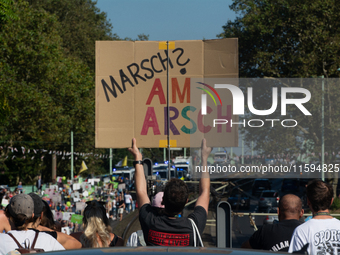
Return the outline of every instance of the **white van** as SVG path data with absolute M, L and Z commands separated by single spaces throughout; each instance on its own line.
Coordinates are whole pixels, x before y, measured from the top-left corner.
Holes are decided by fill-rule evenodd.
M 113 168 L 112 174 L 117 180 L 118 176 L 119 176 L 123 177 L 125 180 L 126 176 L 129 180 L 133 180 L 135 172 L 135 168 L 126 166 L 127 167 L 117 167 Z
M 159 163 L 155 163 L 153 166 L 153 175 L 159 175 L 162 181 L 167 181 L 168 179 L 168 164 Z M 172 166 L 170 169 L 171 173 L 171 178 L 174 178 L 175 176 L 175 170 Z

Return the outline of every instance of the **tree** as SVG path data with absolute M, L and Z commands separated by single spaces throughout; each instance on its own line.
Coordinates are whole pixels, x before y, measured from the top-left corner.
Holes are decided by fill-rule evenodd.
M 21 18 L 16 21 L 8 21 L 4 26 L 0 34 L 0 40 L 2 44 L 2 49 L 0 53 L 0 81 L 1 90 L 6 100 L 9 109 L 2 121 L 2 131 L 0 137 L 2 149 L 0 162 L 3 174 L 7 176 L 11 183 L 15 183 L 16 179 L 20 177 L 24 183 L 32 183 L 34 177 L 42 171 L 44 180 L 49 180 L 51 171 L 50 159 L 36 156 L 33 160 L 22 153 L 18 158 L 13 156 L 10 147 L 36 148 L 48 150 L 69 151 L 70 131 L 82 134 L 75 137 L 75 145 L 79 151 L 88 152 L 94 150 L 94 90 L 93 75 L 86 64 L 77 58 L 70 56 L 66 56 L 62 47 L 62 39 L 58 33 L 60 26 L 55 16 L 41 9 L 35 9 L 31 7 L 24 1 L 18 1 L 14 7 L 14 12 Z M 69 161 L 59 161 L 58 166 L 58 174 L 69 176 Z
M 251 141 L 255 141 L 255 149 L 264 153 L 276 154 L 281 153 L 307 152 L 306 144 L 314 144 L 314 152 L 318 155 L 321 150 L 321 83 L 325 82 L 325 148 L 329 155 L 333 155 L 339 151 L 340 147 L 337 142 L 340 138 L 339 134 L 340 110 L 335 102 L 339 96 L 339 81 L 326 78 L 338 78 L 340 74 L 338 70 L 340 66 L 339 54 L 340 34 L 340 7 L 335 0 L 298 1 L 290 0 L 235 0 L 230 8 L 240 15 L 233 21 L 229 21 L 223 27 L 224 32 L 217 36 L 224 38 L 237 37 L 239 42 L 239 55 L 240 77 L 245 78 L 287 78 L 287 83 L 280 81 L 276 84 L 279 88 L 293 85 L 300 81 L 293 81 L 289 78 L 307 78 L 324 76 L 324 80 L 310 82 L 306 88 L 312 93 L 312 100 L 305 105 L 311 112 L 313 117 L 302 116 L 298 109 L 289 108 L 287 118 L 293 117 L 299 122 L 297 128 L 288 129 L 282 127 L 253 129 L 247 128 L 243 131 L 246 142 L 250 145 Z M 266 86 L 266 82 L 254 82 L 254 108 L 259 109 L 269 109 L 272 101 L 271 87 Z M 276 112 L 268 118 L 278 118 L 283 117 Z M 331 163 L 335 156 L 326 158 L 326 162 Z M 251 118 L 255 116 L 249 113 L 244 118 Z M 246 84 L 242 88 L 246 94 Z M 265 119 L 260 116 L 256 116 L 256 119 Z
M 62 25 L 58 27 L 58 33 L 62 39 L 62 46 L 67 56 L 77 57 L 86 63 L 89 67 L 91 71 L 95 72 L 95 40 L 121 40 L 117 34 L 112 34 L 112 24 L 107 20 L 107 16 L 105 12 L 101 12 L 96 6 L 96 2 L 91 0 L 75 0 L 71 1 L 65 0 L 30 0 L 31 6 L 36 9 L 42 9 L 56 16 L 57 20 Z
M 335 0 L 329 0 L 323 1 L 319 0 L 311 2 L 306 0 L 301 1 L 287 0 L 274 0 L 276 1 L 264 0 L 257 1 L 251 0 L 235 0 L 230 8 L 241 15 L 234 21 L 229 21 L 223 28 L 224 32 L 217 36 L 222 37 L 239 37 L 240 77 L 274 77 L 278 78 L 291 77 L 300 77 L 304 78 L 323 75 L 326 77 L 339 77 L 338 69 L 340 62 L 337 57 L 340 52 L 338 45 L 340 39 L 339 30 L 339 10 L 340 8 Z
M 14 13 L 12 9 L 13 4 L 13 0 L 0 0 L 0 27 L 1 27 L 3 23 L 10 19 L 16 19 L 18 18 Z

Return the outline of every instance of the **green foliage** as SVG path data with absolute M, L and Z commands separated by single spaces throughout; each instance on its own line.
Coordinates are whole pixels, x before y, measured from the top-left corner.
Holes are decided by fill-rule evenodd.
M 18 19 L 18 16 L 14 14 L 13 9 L 12 11 L 13 5 L 13 0 L 0 0 L 0 26 L 1 28 L 2 24 L 11 19 L 16 20 Z
M 70 131 L 74 131 L 74 141 L 75 151 L 101 153 L 106 150 L 94 150 L 94 76 L 88 66 L 77 57 L 66 55 L 62 45 L 63 41 L 59 33 L 61 26 L 56 16 L 52 15 L 40 8 L 34 8 L 23 1 L 18 1 L 14 6 L 14 12 L 21 18 L 16 21 L 9 20 L 3 27 L 0 34 L 0 40 L 2 44 L 0 54 L 0 86 L 2 103 L 2 118 L 0 138 L 2 146 L 0 164 L 1 174 L 6 177 L 9 183 L 15 184 L 19 178 L 26 184 L 32 183 L 35 176 L 41 172 L 45 182 L 51 178 L 51 157 L 47 156 L 42 160 L 39 156 L 33 159 L 23 157 L 13 158 L 7 146 L 63 151 L 70 151 Z M 62 160 L 57 163 L 58 175 L 70 176 L 70 160 Z M 89 157 L 89 161 L 94 173 L 102 170 L 92 167 L 103 160 L 93 157 Z M 76 162 L 75 169 L 79 169 L 81 162 Z M 5 159 L 5 155 L 11 156 Z
M 340 60 L 338 57 L 340 53 L 340 7 L 337 1 L 333 0 L 300 1 L 288 0 L 234 0 L 230 8 L 236 12 L 238 16 L 235 21 L 228 21 L 223 28 L 224 32 L 217 36 L 224 38 L 238 38 L 239 46 L 239 63 L 240 77 L 245 78 L 262 77 L 275 78 L 304 78 L 317 77 L 323 75 L 325 79 L 325 147 L 329 154 L 340 149 L 338 142 L 340 138 L 339 131 L 340 109 L 335 103 L 339 95 L 339 83 L 325 78 L 339 77 Z M 299 124 L 295 129 L 280 128 L 278 124 L 275 128 L 248 129 L 244 131 L 245 140 L 248 145 L 254 140 L 256 146 L 255 150 L 267 153 L 307 152 L 307 148 L 301 151 L 305 141 L 311 141 L 314 145 L 314 152 L 319 153 L 321 149 L 321 81 L 317 84 L 310 84 L 308 88 L 312 95 L 312 99 L 305 107 L 311 112 L 313 117 L 307 117 L 299 115 L 300 111 L 288 110 L 287 118 L 295 118 Z M 272 101 L 270 88 L 264 84 L 257 84 L 254 88 L 254 100 L 256 109 L 269 109 Z M 282 116 L 266 116 L 266 118 L 282 120 Z M 256 115 L 256 119 L 262 118 Z
M 96 2 L 89 0 L 32 0 L 30 1 L 32 8 L 44 10 L 51 14 L 55 15 L 60 25 L 58 28 L 58 33 L 62 39 L 61 45 L 68 56 L 77 57 L 83 61 L 89 66 L 90 70 L 94 72 L 95 68 L 95 40 L 118 40 L 120 39 L 117 34 L 111 34 L 112 26 L 108 20 L 105 12 L 101 12 L 96 6 Z
M 330 208 L 330 210 L 336 210 L 340 209 L 340 198 L 338 197 L 336 197 L 333 202 Z
M 288 77 L 301 77 L 305 78 L 313 76 L 338 77 L 340 75 L 337 71 L 340 65 L 340 61 L 337 56 L 340 54 L 339 44 L 340 38 L 339 32 L 340 26 L 340 6 L 336 0 L 317 1 L 271 0 L 262 0 L 258 1 L 250 0 L 235 0 L 230 8 L 240 15 L 235 21 L 229 21 L 223 28 L 224 32 L 217 36 L 222 37 L 237 37 L 239 41 L 240 65 L 240 77 L 275 77 L 279 78 Z

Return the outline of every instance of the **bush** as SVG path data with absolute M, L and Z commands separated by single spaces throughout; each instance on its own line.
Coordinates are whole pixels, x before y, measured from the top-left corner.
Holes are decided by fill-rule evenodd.
M 338 197 L 336 197 L 333 202 L 330 208 L 331 210 L 335 210 L 340 209 L 340 198 Z

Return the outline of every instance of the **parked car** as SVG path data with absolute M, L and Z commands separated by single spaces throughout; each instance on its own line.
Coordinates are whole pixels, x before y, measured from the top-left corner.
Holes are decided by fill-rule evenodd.
M 270 190 L 271 188 L 271 181 L 270 183 L 269 179 L 255 179 L 252 186 L 252 194 L 253 196 L 257 196 L 261 194 L 263 190 Z
M 268 209 L 278 208 L 279 199 L 279 195 L 277 191 L 275 190 L 265 190 L 261 192 L 260 198 L 258 204 L 258 210 L 261 211 L 266 211 L 267 213 Z

